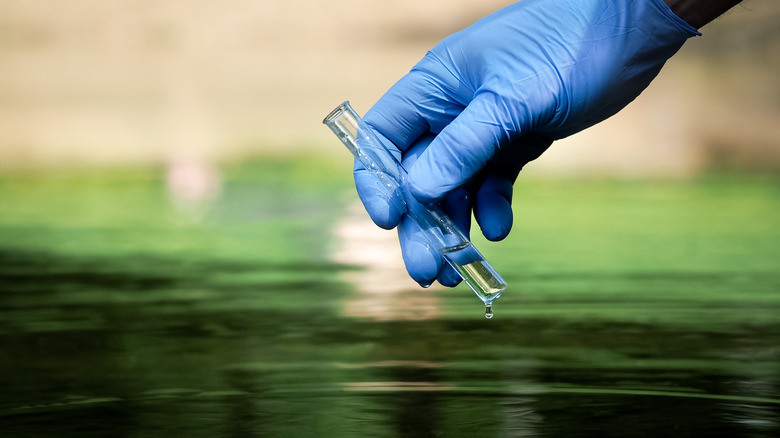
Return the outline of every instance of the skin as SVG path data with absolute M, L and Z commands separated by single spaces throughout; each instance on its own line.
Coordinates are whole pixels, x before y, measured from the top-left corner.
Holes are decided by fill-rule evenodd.
M 741 2 L 741 0 L 664 0 L 667 5 L 671 8 L 673 12 L 692 26 L 698 29 L 702 27 L 724 13 L 731 8 Z

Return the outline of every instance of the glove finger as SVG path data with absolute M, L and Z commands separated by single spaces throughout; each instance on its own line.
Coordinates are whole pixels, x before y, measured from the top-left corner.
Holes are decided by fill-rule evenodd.
M 522 168 L 529 162 L 539 157 L 551 144 L 552 140 L 545 136 L 534 134 L 527 134 L 511 142 L 510 146 L 499 151 L 486 168 L 485 177 L 476 194 L 474 205 L 474 214 L 483 234 L 487 239 L 495 241 L 504 239 L 510 232 L 513 221 L 513 215 L 511 207 L 513 184 Z
M 363 121 L 395 144 L 398 149 L 405 151 L 421 136 L 427 132 L 438 133 L 453 120 L 466 106 L 453 98 L 451 93 L 444 91 L 458 85 L 458 80 L 431 55 L 426 55 L 411 72 L 404 76 L 386 92 L 364 116 Z
M 454 191 L 445 197 L 441 205 L 445 212 L 468 238 L 469 235 L 471 223 L 472 198 L 464 187 Z M 445 262 L 438 279 L 441 284 L 448 287 L 453 287 L 460 283 L 462 279 L 458 273 L 448 264 Z
M 511 207 L 512 195 L 513 187 L 511 182 L 504 178 L 492 176 L 487 176 L 475 196 L 474 214 L 483 234 L 488 240 L 495 241 L 504 239 L 509 233 L 511 229 L 513 221 L 513 215 Z
M 442 209 L 464 233 L 468 235 L 471 223 L 471 199 L 466 189 L 455 191 L 447 196 L 440 205 Z M 438 279 L 441 284 L 448 287 L 453 287 L 460 283 L 461 277 L 455 270 L 444 261 L 435 249 L 427 249 L 437 257 L 438 272 L 430 280 Z M 404 154 L 403 164 L 406 168 L 411 167 L 433 140 L 435 135 L 428 133 L 415 142 Z M 406 241 L 402 239 L 401 244 L 403 250 L 411 254 L 422 254 L 420 243 L 407 239 Z M 429 267 L 425 274 L 429 275 L 434 271 Z M 419 260 L 423 256 L 417 255 L 417 262 L 424 266 Z M 420 233 L 419 240 L 425 240 L 424 236 Z M 421 269 L 416 269 L 416 275 L 420 275 Z M 407 262 L 407 270 L 411 271 Z
M 409 185 L 414 196 L 424 202 L 434 202 L 453 190 L 464 185 L 486 166 L 501 147 L 508 147 L 513 131 L 504 127 L 508 125 L 499 120 L 496 111 L 502 105 L 488 98 L 481 97 L 476 99 L 436 137 L 409 170 Z
M 448 194 L 442 201 L 441 206 L 444 211 L 453 221 L 464 234 L 468 237 L 469 235 L 471 224 L 472 198 L 466 188 L 461 188 Z
M 399 238 L 407 270 L 412 278 L 423 286 L 427 287 L 436 279 L 445 286 L 452 287 L 457 285 L 461 279 L 455 270 L 446 264 L 436 249 L 431 247 L 423 232 L 411 220 L 405 219 L 399 227 Z M 468 233 L 470 222 L 470 213 L 471 209 L 468 194 L 465 189 L 452 194 L 440 205 L 443 209 L 464 232 Z M 405 151 L 403 161 L 405 167 L 411 166 L 424 151 L 436 136 L 429 133 L 424 135 Z
M 355 160 L 353 171 L 354 182 L 359 196 L 366 210 L 374 223 L 378 226 L 385 229 L 391 229 L 398 225 L 402 218 L 405 210 L 403 204 L 403 199 L 401 193 L 397 190 L 388 193 L 388 189 L 382 182 L 377 180 L 375 176 L 365 169 L 359 161 Z
M 401 246 L 403 259 L 408 273 L 410 277 L 424 287 L 429 287 L 439 275 L 442 269 L 444 262 L 439 253 L 431 247 L 420 228 L 414 222 L 407 218 L 404 218 L 398 227 L 398 235 Z

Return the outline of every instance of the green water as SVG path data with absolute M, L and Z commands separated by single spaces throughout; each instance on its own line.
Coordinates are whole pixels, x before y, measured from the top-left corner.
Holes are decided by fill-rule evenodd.
M 481 302 L 463 285 L 451 290 L 419 290 L 419 295 L 434 299 L 437 312 L 429 319 L 355 317 L 345 310 L 362 292 L 346 275 L 361 269 L 333 262 L 334 227 L 352 200 L 348 168 L 313 162 L 278 161 L 227 170 L 221 196 L 206 206 L 174 203 L 157 171 L 78 172 L 4 176 L 0 184 L 0 436 L 256 436 L 305 437 L 723 436 L 774 437 L 780 433 L 780 179 L 754 176 L 710 177 L 688 182 L 558 181 L 520 180 L 515 197 L 516 220 L 512 237 L 502 244 L 476 243 L 509 284 L 491 321 L 483 318 Z

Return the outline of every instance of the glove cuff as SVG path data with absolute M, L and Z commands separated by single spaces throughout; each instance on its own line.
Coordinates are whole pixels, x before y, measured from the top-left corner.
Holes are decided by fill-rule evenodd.
M 658 11 L 669 19 L 671 23 L 678 27 L 682 31 L 688 34 L 688 38 L 702 35 L 698 30 L 674 13 L 670 7 L 666 4 L 664 0 L 649 0 Z

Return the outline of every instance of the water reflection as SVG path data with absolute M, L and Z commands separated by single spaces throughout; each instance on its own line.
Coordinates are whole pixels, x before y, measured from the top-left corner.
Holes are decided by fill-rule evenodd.
M 345 306 L 345 315 L 355 317 L 368 318 L 379 321 L 388 320 L 420 320 L 437 318 L 440 314 L 436 290 L 440 290 L 440 286 L 434 285 L 426 289 L 422 288 L 408 276 L 403 263 L 395 231 L 383 231 L 373 224 L 360 203 L 351 203 L 344 215 L 336 224 L 333 230 L 336 246 L 332 256 L 337 263 L 356 266 L 359 270 L 342 273 L 342 278 L 356 288 L 357 296 L 349 300 Z
M 343 436 L 357 432 L 369 436 L 590 436 L 612 431 L 621 436 L 774 436 L 778 430 L 780 402 L 776 397 L 777 372 L 773 357 L 762 353 L 746 363 L 724 358 L 731 351 L 743 351 L 747 343 L 766 353 L 776 332 L 733 327 L 730 333 L 712 333 L 645 324 L 573 323 L 547 318 L 506 317 L 487 323 L 479 317 L 381 321 L 348 317 L 324 310 L 318 300 L 344 300 L 341 286 L 320 281 L 307 288 L 295 282 L 301 303 L 285 310 L 262 293 L 258 300 L 247 300 L 247 293 L 282 290 L 288 281 L 277 284 L 260 275 L 243 284 L 234 281 L 258 269 L 253 264 L 169 264 L 163 277 L 158 260 L 139 261 L 143 273 L 128 273 L 126 260 L 80 259 L 6 252 L 3 256 L 2 337 L 7 353 L 0 358 L 2 392 L 0 406 L 4 432 L 42 434 L 57 429 L 59 436 L 84 436 L 85 427 L 90 433 L 115 435 L 118 429 L 133 435 L 164 431 L 200 436 L 256 434 L 274 436 Z M 655 349 L 637 348 L 638 339 Z M 230 272 L 234 278 L 218 277 L 219 272 Z

